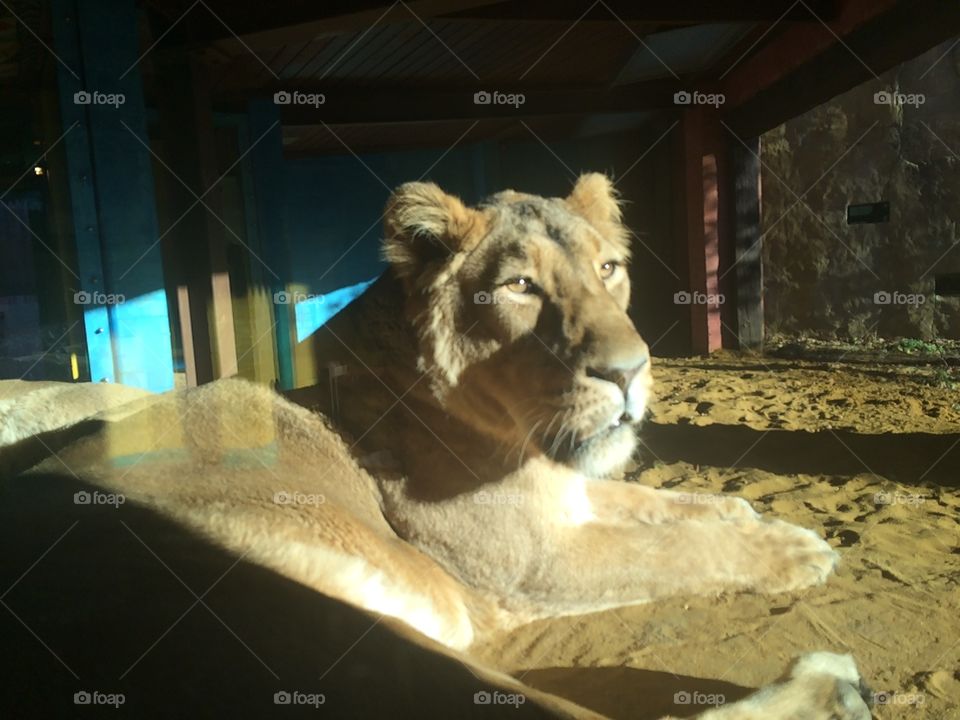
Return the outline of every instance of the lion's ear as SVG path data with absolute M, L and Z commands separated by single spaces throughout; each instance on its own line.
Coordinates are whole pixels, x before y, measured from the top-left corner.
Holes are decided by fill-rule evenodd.
M 403 279 L 415 278 L 431 263 L 444 260 L 461 249 L 475 222 L 476 211 L 469 209 L 456 197 L 446 194 L 434 183 L 411 182 L 398 187 L 388 200 L 385 215 L 385 237 L 383 247 L 384 257 Z
M 629 234 L 622 222 L 621 206 L 618 194 L 611 181 L 606 175 L 599 173 L 587 173 L 580 176 L 566 201 L 571 210 L 587 220 L 603 237 L 621 247 L 625 258 L 629 258 Z
M 606 175 L 599 173 L 586 173 L 579 177 L 572 191 L 566 200 L 568 206 L 593 224 L 600 226 L 610 223 L 619 223 L 621 219 L 621 210 L 617 193 L 611 181 Z

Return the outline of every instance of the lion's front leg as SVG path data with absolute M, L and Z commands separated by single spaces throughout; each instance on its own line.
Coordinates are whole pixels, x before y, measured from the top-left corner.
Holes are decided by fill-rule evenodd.
M 784 592 L 822 583 L 834 568 L 838 556 L 826 542 L 811 531 L 780 521 L 700 519 L 682 519 L 667 523 L 623 525 L 589 522 L 579 525 L 556 526 L 547 540 L 549 550 L 525 584 L 525 593 L 532 598 L 543 598 L 549 612 L 559 614 L 590 611 L 679 595 L 711 595 L 727 591 Z
M 654 524 L 696 519 L 756 520 L 760 517 L 747 500 L 738 497 L 698 493 L 686 493 L 667 490 L 660 490 L 633 483 L 603 480 L 587 480 L 585 486 L 586 494 L 597 522 L 616 524 L 649 523 Z

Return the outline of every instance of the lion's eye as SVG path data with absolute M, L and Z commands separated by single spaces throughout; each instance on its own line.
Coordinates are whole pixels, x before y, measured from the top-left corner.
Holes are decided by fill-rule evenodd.
M 533 293 L 536 287 L 530 278 L 524 277 L 518 277 L 504 284 L 505 287 L 511 292 L 520 294 Z
M 613 275 L 620 264 L 616 261 L 607 261 L 602 264 L 599 271 L 600 277 L 604 280 L 610 279 Z

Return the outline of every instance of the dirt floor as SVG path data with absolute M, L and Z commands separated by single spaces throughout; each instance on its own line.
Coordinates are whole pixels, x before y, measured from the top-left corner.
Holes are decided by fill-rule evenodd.
M 701 493 L 727 492 L 749 499 L 760 513 L 788 520 L 823 533 L 842 555 L 841 567 L 825 586 L 780 596 L 739 595 L 663 602 L 531 625 L 488 644 L 480 655 L 528 683 L 616 718 L 653 718 L 665 713 L 683 717 L 706 708 L 682 702 L 687 696 L 706 703 L 711 693 L 733 701 L 748 689 L 773 680 L 792 656 L 818 649 L 852 653 L 877 696 L 876 718 L 960 719 L 960 394 L 947 365 L 870 362 L 805 362 L 724 354 L 705 360 L 660 360 L 655 367 L 658 395 L 644 433 L 645 457 L 629 476 L 634 482 Z

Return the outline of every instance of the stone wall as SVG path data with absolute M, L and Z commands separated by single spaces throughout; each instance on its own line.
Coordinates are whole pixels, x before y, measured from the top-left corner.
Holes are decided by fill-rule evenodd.
M 827 339 L 855 339 L 876 335 L 881 337 L 960 338 L 960 298 L 935 296 L 935 275 L 960 271 L 960 45 L 950 41 L 774 129 L 762 137 L 765 317 L 768 333 L 815 336 Z M 890 222 L 880 224 L 846 225 L 847 204 L 889 200 Z M 893 103 L 883 102 L 898 93 Z

